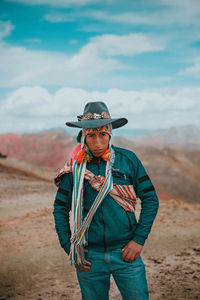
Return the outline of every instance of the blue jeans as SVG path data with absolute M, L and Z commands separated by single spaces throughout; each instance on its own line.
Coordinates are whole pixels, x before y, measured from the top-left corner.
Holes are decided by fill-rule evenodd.
M 82 271 L 77 268 L 77 275 L 81 290 L 82 296 L 82 300 L 109 300 L 110 276 L 111 273 L 119 290 L 122 296 L 123 300 L 149 300 L 148 291 L 146 277 L 145 266 L 140 256 L 134 261 L 130 263 L 122 261 L 122 253 L 121 249 L 116 249 L 111 251 L 105 252 L 97 252 L 91 249 L 86 255 L 86 259 L 92 263 L 92 265 L 89 271 Z

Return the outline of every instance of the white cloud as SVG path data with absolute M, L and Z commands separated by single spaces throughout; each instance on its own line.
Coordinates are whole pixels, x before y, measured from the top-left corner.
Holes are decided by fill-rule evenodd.
M 117 89 L 112 89 L 105 92 L 95 91 L 91 92 L 81 89 L 63 88 L 52 94 L 45 89 L 40 87 L 25 87 L 16 90 L 9 95 L 2 101 L 1 106 L 0 119 L 2 123 L 1 127 L 1 132 L 18 131 L 24 132 L 40 130 L 56 127 L 60 127 L 64 126 L 65 122 L 75 120 L 77 115 L 82 114 L 84 106 L 88 101 L 103 101 L 107 103 L 112 117 L 126 117 L 129 121 L 127 128 L 147 128 L 151 129 L 164 128 L 188 124 L 192 124 L 200 126 L 200 105 L 199 101 L 200 95 L 200 88 L 190 87 L 186 87 L 178 89 L 166 89 L 142 91 L 124 91 Z
M 16 26 L 12 25 L 10 21 L 0 21 L 0 39 L 5 38 L 3 37 L 9 36 L 11 32 L 15 27 Z
M 78 44 L 78 40 L 71 40 L 70 39 L 69 44 L 73 45 Z
M 166 44 L 175 51 L 178 49 L 184 50 L 185 48 L 192 47 L 193 43 L 199 40 L 200 36 L 200 6 L 197 2 L 200 0 L 192 0 L 190 6 L 190 1 L 173 1 L 163 0 L 160 2 L 153 1 L 149 4 L 152 10 L 148 10 L 148 6 L 138 12 L 131 10 L 125 9 L 119 12 L 116 9 L 114 14 L 112 10 L 109 11 L 94 9 L 88 9 L 72 11 L 65 14 L 57 12 L 58 13 L 50 13 L 43 18 L 51 22 L 77 22 L 81 19 L 90 20 L 90 22 L 84 22 L 79 28 L 80 31 L 89 32 L 110 32 L 110 29 L 118 25 L 124 24 L 131 27 L 135 25 L 146 26 L 151 26 L 151 30 L 155 32 L 155 28 L 159 30 L 159 33 L 155 33 L 157 36 L 156 46 L 157 44 L 159 35 L 160 44 Z M 90 23 L 92 19 L 94 24 Z M 160 30 L 162 31 L 160 35 Z
M 112 8 L 110 10 L 88 9 L 81 11 L 73 11 L 69 13 L 50 13 L 45 16 L 45 20 L 52 22 L 67 22 L 70 20 L 76 20 L 82 18 L 87 18 L 108 23 L 117 23 L 133 25 L 153 25 L 158 26 L 163 25 L 168 27 L 172 25 L 195 25 L 199 26 L 200 9 L 199 0 L 183 1 L 161 0 L 150 3 L 151 7 L 154 7 L 154 9 L 148 10 L 148 6 L 144 6 L 144 9 L 134 13 L 133 9 L 129 10 L 128 7 L 128 3 L 126 6 L 127 8 L 122 11 L 113 13 Z M 113 3 L 115 7 L 118 5 Z
M 200 12 L 199 1 L 200 0 L 189 0 L 191 1 L 185 0 L 159 0 L 159 2 L 161 5 L 174 7 L 187 9 L 188 10 L 197 11 L 195 12 Z
M 176 23 L 182 24 L 186 24 L 190 25 L 194 24 L 199 26 L 200 10 L 199 0 L 189 0 L 191 1 L 185 0 L 160 0 L 160 4 L 164 6 L 165 8 L 168 7 L 172 8 L 171 12 L 170 21 L 174 24 L 178 24 Z
M 70 57 L 71 56 L 56 52 L 34 51 L 19 47 L 10 47 L 4 44 L 0 44 L 0 54 L 1 58 L 0 67 L 0 87 L 14 87 L 26 84 L 59 85 L 70 85 L 76 82 L 81 82 L 83 84 L 94 77 L 98 72 L 103 73 L 122 68 L 120 62 L 114 59 L 108 58 L 100 58 L 95 50 L 94 53 L 90 47 Z
M 64 63 L 67 56 L 61 54 L 44 52 L 40 51 L 34 51 L 28 50 L 22 47 L 12 47 L 5 43 L 0 45 L 0 54 L 1 58 L 0 69 L 1 73 L 0 78 L 0 86 L 5 87 L 17 86 L 30 83 L 31 85 L 31 81 L 36 84 L 41 80 L 44 75 L 47 79 L 43 78 L 42 83 L 48 84 L 48 81 L 52 82 L 51 74 L 48 74 L 49 70 L 51 72 L 56 71 L 59 66 Z
M 157 22 L 161 22 L 157 13 L 154 13 L 148 14 L 144 12 L 137 13 L 133 12 L 130 11 L 112 14 L 106 11 L 100 10 L 88 10 L 84 12 L 83 11 L 82 17 L 87 16 L 93 19 L 100 21 L 111 22 L 129 24 L 135 24 L 142 25 L 140 24 L 147 25 L 154 25 L 159 23 Z
M 133 25 L 133 24 L 144 25 L 155 25 L 160 24 L 164 20 L 160 20 L 160 16 L 156 13 L 146 14 L 147 13 L 142 13 L 126 12 L 113 14 L 103 10 L 99 10 L 95 9 L 96 10 L 87 9 L 89 10 L 79 11 L 74 11 L 70 13 L 60 13 L 62 12 L 50 13 L 46 14 L 44 17 L 45 20 L 53 23 L 62 22 L 69 22 L 74 21 L 81 18 L 87 18 L 108 23 L 121 23 Z M 90 26 L 90 25 L 84 25 L 84 28 L 85 27 Z M 97 25 L 92 25 L 92 27 L 95 26 Z M 93 28 L 90 29 L 93 30 Z
M 66 7 L 83 6 L 91 3 L 95 3 L 99 1 L 97 0 L 5 0 L 9 2 L 21 3 L 27 5 L 48 5 L 58 7 Z
M 200 75 L 200 57 L 198 57 L 194 59 L 194 61 L 193 65 L 180 72 L 180 75 Z
M 27 84 L 36 85 L 71 85 L 80 81 L 83 84 L 91 80 L 97 80 L 97 74 L 102 76 L 114 70 L 122 70 L 127 68 L 127 66 L 122 64 L 120 60 L 112 57 L 118 55 L 133 55 L 145 52 L 161 50 L 162 48 L 159 41 L 156 41 L 152 38 L 146 35 L 140 34 L 130 34 L 125 36 L 109 35 L 96 36 L 90 39 L 89 43 L 82 47 L 78 53 L 71 56 L 59 52 L 35 51 L 20 47 L 13 47 L 6 43 L 0 43 L 0 55 L 1 59 L 0 66 L 0 87 L 14 87 Z
M 53 23 L 66 22 L 73 22 L 77 19 L 76 18 L 74 15 L 67 13 L 60 13 L 56 12 L 58 13 L 53 13 L 45 14 L 44 19 L 45 20 Z
M 106 34 L 104 35 L 91 38 L 91 42 L 82 49 L 83 52 L 86 48 L 96 48 L 98 51 L 108 55 L 114 56 L 117 55 L 133 55 L 146 52 L 157 51 L 163 50 L 163 47 L 159 41 L 155 41 L 155 38 L 150 37 L 147 35 L 139 33 L 134 34 L 130 33 L 132 34 L 121 36 L 119 36 L 111 34 Z
M 37 38 L 29 38 L 24 40 L 27 42 L 32 43 L 41 43 L 41 40 Z

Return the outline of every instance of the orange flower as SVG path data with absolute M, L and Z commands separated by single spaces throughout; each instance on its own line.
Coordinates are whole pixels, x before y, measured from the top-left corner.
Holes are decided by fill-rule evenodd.
M 84 149 L 79 152 L 75 157 L 75 158 L 77 162 L 78 163 L 82 163 L 85 156 L 85 146 Z
M 109 161 L 111 157 L 111 150 L 109 149 L 107 149 L 102 156 L 102 157 L 105 161 Z
M 84 149 L 78 152 L 79 153 L 75 155 L 75 158 L 77 162 L 77 163 L 81 164 L 80 163 L 88 162 L 87 161 L 89 162 L 91 159 L 91 155 L 87 152 L 85 150 L 86 146 L 84 146 Z

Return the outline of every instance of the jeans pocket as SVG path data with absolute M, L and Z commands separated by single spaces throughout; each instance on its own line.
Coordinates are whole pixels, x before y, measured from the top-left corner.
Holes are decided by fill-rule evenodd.
M 135 268 L 145 268 L 145 266 L 142 260 L 141 256 L 140 256 L 135 260 L 134 260 L 128 264 L 132 264 L 134 267 Z
M 98 259 L 98 252 L 97 252 L 93 250 L 89 249 L 85 256 L 86 258 L 86 260 Z

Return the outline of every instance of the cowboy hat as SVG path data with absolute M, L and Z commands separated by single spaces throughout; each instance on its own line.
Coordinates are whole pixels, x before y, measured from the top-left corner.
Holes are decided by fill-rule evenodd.
M 125 118 L 111 118 L 109 111 L 105 103 L 101 102 L 97 101 L 99 102 L 88 102 L 85 106 L 84 110 L 83 115 L 77 117 L 79 121 L 73 122 L 66 122 L 65 124 L 70 127 L 85 128 L 94 128 L 101 127 L 108 124 L 112 123 L 112 128 L 115 129 L 123 126 L 129 121 Z

